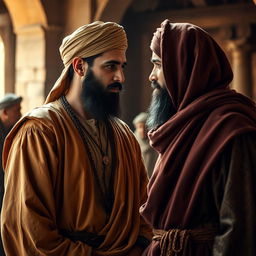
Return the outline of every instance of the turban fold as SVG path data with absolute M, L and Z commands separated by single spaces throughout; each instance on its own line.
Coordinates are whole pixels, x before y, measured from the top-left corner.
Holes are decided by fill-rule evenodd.
M 127 39 L 126 34 L 123 27 L 113 22 L 106 22 L 96 21 L 94 22 L 80 27 L 71 34 L 64 38 L 61 45 L 59 49 L 62 60 L 64 65 L 64 69 L 61 74 L 61 75 L 54 85 L 47 98 L 45 103 L 48 103 L 57 99 L 67 90 L 69 85 L 67 79 L 68 70 L 72 62 L 73 58 L 77 57 L 86 58 L 112 50 L 118 49 L 119 50 L 127 50 Z

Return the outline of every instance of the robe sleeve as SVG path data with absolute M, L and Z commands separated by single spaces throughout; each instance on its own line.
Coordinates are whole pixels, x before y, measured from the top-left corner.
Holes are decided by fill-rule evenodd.
M 221 231 L 215 239 L 213 249 L 213 256 L 238 256 L 242 255 L 251 256 L 256 256 L 256 138 L 255 134 L 245 134 L 235 139 L 228 149 L 223 155 L 221 165 L 221 173 L 215 195 L 216 195 L 216 200 L 219 210 L 219 219 Z
M 91 255 L 91 248 L 85 244 L 80 242 L 75 243 L 59 234 L 58 229 L 56 215 L 55 182 L 59 165 L 59 161 L 56 149 L 56 137 L 53 132 L 48 129 L 43 125 L 40 126 L 31 120 L 29 120 L 22 126 L 14 137 L 11 148 L 9 152 L 5 168 L 5 193 L 1 218 L 1 228 L 4 247 L 7 255 L 14 256 L 26 256 L 30 255 L 37 256 L 41 256 L 45 255 L 50 256 L 73 256 L 82 255 L 87 256 Z

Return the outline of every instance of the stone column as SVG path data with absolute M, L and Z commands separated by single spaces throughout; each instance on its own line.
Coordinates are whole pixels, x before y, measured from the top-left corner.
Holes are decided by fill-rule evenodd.
M 43 104 L 46 97 L 49 91 L 58 77 L 62 67 L 58 49 L 60 45 L 60 41 L 62 28 L 55 26 L 50 26 L 46 28 L 40 25 L 29 25 L 24 27 L 19 28 L 16 32 L 17 43 L 16 46 L 16 93 L 22 95 L 24 98 L 22 107 L 23 113 Z
M 252 90 L 252 77 L 251 54 L 251 49 L 250 44 L 245 40 L 247 39 L 237 39 L 239 40 L 234 40 L 229 42 L 228 49 L 229 49 L 231 53 L 232 63 L 232 67 L 234 74 L 234 78 L 232 83 L 232 87 L 239 92 L 247 96 L 252 98 Z
M 44 100 L 44 88 L 46 76 L 45 63 L 45 39 L 43 27 L 39 25 L 29 25 L 24 27 L 19 28 L 16 32 L 16 93 L 23 96 L 24 99 L 22 105 L 22 112 L 25 113 L 33 108 L 42 104 Z

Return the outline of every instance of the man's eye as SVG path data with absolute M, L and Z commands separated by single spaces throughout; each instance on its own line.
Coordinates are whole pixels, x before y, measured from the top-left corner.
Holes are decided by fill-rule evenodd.
M 104 67 L 108 70 L 115 70 L 116 69 L 116 65 L 112 64 L 109 64 Z

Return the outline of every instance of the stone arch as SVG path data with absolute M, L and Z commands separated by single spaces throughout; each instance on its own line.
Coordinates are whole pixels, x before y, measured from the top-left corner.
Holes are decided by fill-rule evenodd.
M 22 1 L 16 0 L 4 0 L 4 2 L 10 14 L 15 31 L 16 30 L 23 27 L 24 26 L 36 24 L 41 24 L 42 26 L 46 26 L 47 24 L 47 18 L 41 2 L 40 0 L 26 0 Z
M 23 104 L 23 111 L 26 112 L 29 110 L 42 103 L 44 99 L 45 75 L 45 31 L 48 27 L 46 14 L 43 6 L 40 0 L 26 0 L 22 1 L 16 0 L 3 0 L 10 16 L 13 29 L 15 33 L 15 66 L 14 70 L 15 78 L 15 82 L 13 90 L 16 94 L 23 96 L 24 99 Z
M 45 1 L 39 0 L 3 0 L 10 15 L 13 28 L 15 32 L 15 84 L 14 89 L 15 93 L 22 95 L 24 99 L 23 104 L 23 111 L 26 112 L 35 107 L 43 103 L 47 92 L 52 85 L 55 78 L 55 72 L 59 71 L 59 66 L 57 55 L 58 51 L 59 39 L 62 29 L 61 24 L 58 20 L 62 13 L 61 10 L 60 0 L 56 1 L 46 0 Z M 59 10 L 54 17 L 54 10 Z M 49 22 L 48 14 L 51 18 Z

